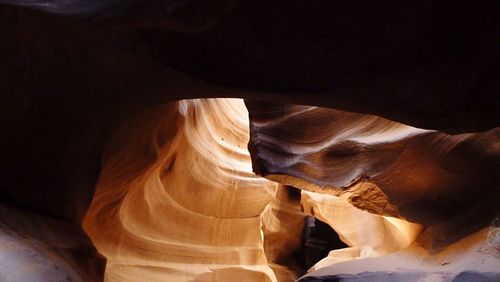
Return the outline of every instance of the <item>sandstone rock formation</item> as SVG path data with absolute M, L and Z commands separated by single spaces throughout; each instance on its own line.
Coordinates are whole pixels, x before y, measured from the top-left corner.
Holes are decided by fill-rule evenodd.
M 84 222 L 85 229 L 97 248 L 107 259 L 105 280 L 110 281 L 144 281 L 145 277 L 150 281 L 228 281 L 236 277 L 244 281 L 277 281 L 268 264 L 264 250 L 260 216 L 276 192 L 277 184 L 253 175 L 249 156 L 246 147 L 248 133 L 245 109 L 242 101 L 216 100 L 186 100 L 153 109 L 125 124 L 115 135 L 110 143 L 103 162 L 103 170 L 95 195 Z
M 406 262 L 415 267 L 413 279 L 497 279 L 486 272 L 495 269 L 498 229 L 487 227 L 498 211 L 499 187 L 498 127 L 500 119 L 498 29 L 498 1 L 444 1 L 422 0 L 372 2 L 323 0 L 305 3 L 301 1 L 175 0 L 128 1 L 120 0 L 0 0 L 0 195 L 0 279 L 102 281 L 104 264 L 82 229 L 82 220 L 93 200 L 85 225 L 102 254 L 108 258 L 108 276 L 164 278 L 167 260 L 180 261 L 178 254 L 153 247 L 190 242 L 181 247 L 186 252 L 190 244 L 205 248 L 188 250 L 199 263 L 178 275 L 187 279 L 220 280 L 237 273 L 282 281 L 300 277 L 306 270 L 294 250 L 304 247 L 304 216 L 314 215 L 333 226 L 349 246 L 343 250 L 336 250 L 314 267 L 324 279 L 367 279 L 360 271 L 388 270 L 387 275 L 376 273 L 368 279 L 401 278 L 412 270 L 394 271 L 388 265 Z M 252 175 L 245 142 L 232 140 L 233 131 L 215 131 L 229 141 L 221 141 L 204 131 L 189 132 L 198 125 L 187 123 L 190 106 L 210 109 L 222 102 L 174 102 L 184 99 L 217 97 L 246 98 L 252 115 L 252 141 L 253 168 L 261 174 L 298 187 L 328 193 L 320 195 L 260 179 Z M 178 223 L 187 212 L 200 227 L 213 222 L 245 222 L 248 229 L 229 230 L 244 234 L 237 237 L 222 232 L 224 225 L 203 233 Z M 204 164 L 215 162 L 213 174 L 178 174 L 179 162 L 194 168 L 191 157 L 216 150 L 218 158 L 201 158 Z M 156 214 L 159 209 L 179 216 L 168 219 L 179 228 L 166 228 Z M 237 177 L 238 181 L 219 187 L 190 184 Z M 240 244 L 247 246 L 245 258 L 206 247 L 215 244 L 225 250 L 241 250 Z M 206 125 L 226 118 L 217 113 L 201 121 Z M 199 146 L 197 135 L 209 137 L 210 150 Z M 239 200 L 213 208 L 214 198 Z M 201 194 L 208 204 L 193 204 L 193 195 Z M 226 237 L 211 240 L 201 235 L 220 232 Z M 362 217 L 362 226 L 340 218 Z M 387 244 L 365 234 L 389 236 Z M 418 225 L 393 219 L 387 215 L 406 218 Z M 245 266 L 230 263 L 255 258 Z M 172 270 L 189 267 L 182 263 L 168 267 Z M 250 190 L 231 189 L 237 182 Z M 153 210 L 142 222 L 136 218 Z M 290 104 L 324 107 L 328 109 L 294 106 Z M 150 262 L 163 267 L 143 267 Z M 180 149 L 174 156 L 168 147 Z M 142 266 L 122 264 L 128 260 Z M 219 261 L 208 264 L 207 256 Z M 365 211 L 354 209 L 349 202 Z
M 500 257 L 495 249 L 500 246 L 498 239 L 493 243 L 490 238 L 494 232 L 498 232 L 498 226 L 484 229 L 447 247 L 439 253 L 430 253 L 416 243 L 403 250 L 386 256 L 375 258 L 368 258 L 330 265 L 316 271 L 309 273 L 299 280 L 304 282 L 309 281 L 321 282 L 328 281 L 453 281 L 498 281 L 500 277 L 498 266 L 500 262 Z
M 340 237 L 349 247 L 336 250 L 332 250 L 326 258 L 316 264 L 313 269 L 317 269 L 331 264 L 360 258 L 373 257 L 377 257 L 406 248 L 413 243 L 422 230 L 420 225 L 412 223 L 399 219 L 391 217 L 385 217 L 360 210 L 351 205 L 346 198 L 340 198 L 331 195 L 305 191 L 303 191 L 301 203 L 306 214 L 313 216 L 327 223 L 335 229 Z
M 253 175 L 250 158 L 246 148 L 248 140 L 248 122 L 246 110 L 241 100 L 207 99 L 203 100 L 186 100 L 151 109 L 126 123 L 116 132 L 106 150 L 101 177 L 95 195 L 84 222 L 85 229 L 100 253 L 107 259 L 105 280 L 110 281 L 142 281 L 146 276 L 149 281 L 228 281 L 236 276 L 245 281 L 292 281 L 301 275 L 301 269 L 289 259 L 300 246 L 305 215 L 313 215 L 331 225 L 351 248 L 338 252 L 342 254 L 350 253 L 349 257 L 339 256 L 339 260 L 378 256 L 403 249 L 414 241 L 420 230 L 418 225 L 363 212 L 342 199 L 332 196 L 303 192 L 301 199 L 290 198 L 287 188 Z
M 418 129 L 377 117 L 315 107 L 287 105 L 262 102 L 247 102 L 251 121 L 250 130 L 251 138 L 249 146 L 253 159 L 254 168 L 257 173 L 278 182 L 309 190 L 344 196 L 356 207 L 378 214 L 396 216 L 424 225 L 426 229 L 420 240 L 430 248 L 439 249 L 490 224 L 499 213 L 500 185 L 495 173 L 500 166 L 499 128 L 480 133 L 471 134 L 449 135 L 440 132 Z

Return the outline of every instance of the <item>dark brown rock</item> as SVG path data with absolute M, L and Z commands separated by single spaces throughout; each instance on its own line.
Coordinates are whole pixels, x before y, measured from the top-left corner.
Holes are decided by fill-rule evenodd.
M 251 120 L 250 125 L 251 139 L 249 145 L 255 172 L 275 181 L 305 189 L 338 195 L 349 193 L 351 203 L 360 208 L 375 213 L 402 217 L 410 221 L 422 224 L 428 228 L 421 237 L 421 241 L 432 248 L 440 248 L 488 225 L 499 214 L 498 203 L 500 199 L 500 185 L 495 173 L 500 167 L 499 128 L 480 133 L 450 135 L 440 132 L 417 129 L 377 117 L 314 107 L 247 102 Z

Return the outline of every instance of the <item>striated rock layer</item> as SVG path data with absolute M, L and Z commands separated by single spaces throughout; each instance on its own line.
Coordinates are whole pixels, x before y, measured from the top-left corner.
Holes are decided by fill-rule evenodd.
M 227 281 L 237 276 L 244 281 L 276 281 L 276 276 L 268 265 L 263 245 L 261 215 L 276 192 L 277 184 L 256 176 L 252 172 L 250 159 L 246 146 L 248 141 L 247 114 L 243 102 L 232 100 L 187 100 L 155 108 L 126 123 L 115 135 L 108 147 L 103 163 L 103 170 L 94 199 L 84 221 L 84 227 L 97 248 L 108 260 L 105 276 L 107 281 L 168 281 Z
M 220 99 L 184 100 L 151 109 L 126 122 L 113 136 L 104 155 L 102 172 L 93 201 L 84 221 L 84 228 L 100 253 L 107 258 L 105 280 L 113 281 L 231 281 L 237 277 L 242 281 L 295 281 L 304 271 L 293 256 L 303 243 L 304 221 L 305 215 L 312 215 L 332 226 L 349 248 L 335 252 L 317 268 L 330 263 L 332 258 L 337 261 L 377 256 L 403 249 L 413 242 L 420 229 L 419 225 L 364 212 L 354 207 L 344 198 L 307 192 L 295 193 L 293 189 L 254 175 L 248 150 L 248 115 L 242 100 Z
M 165 1 L 81 0 L 0 0 L 0 91 L 2 95 L 0 156 L 1 178 L 0 199 L 3 203 L 72 223 L 79 242 L 83 234 L 78 228 L 91 200 L 100 171 L 99 164 L 103 149 L 111 133 L 126 119 L 151 106 L 185 98 L 230 97 L 312 105 L 375 115 L 415 126 L 451 133 L 478 132 L 500 126 L 498 28 L 498 1 L 404 1 L 360 3 L 353 1 L 316 1 L 305 4 L 301 1 L 245 1 L 221 0 L 212 1 L 184 0 Z M 384 149 L 380 151 L 399 171 L 378 162 L 375 166 L 389 173 L 375 184 L 368 180 L 355 182 L 353 202 L 367 210 L 403 216 L 426 224 L 437 236 L 427 236 L 433 239 L 450 235 L 459 237 L 483 226 L 498 207 L 498 182 L 493 178 L 498 170 L 498 130 L 480 134 L 455 136 L 426 133 L 408 139 L 400 162 L 391 160 L 395 155 Z M 4 212 L 8 220 L 14 219 L 6 229 L 40 241 L 58 254 L 60 246 L 47 239 L 24 233 L 24 225 L 16 220 L 19 212 Z M 266 207 L 268 217 L 262 224 L 263 234 L 275 238 L 287 235 L 272 223 L 286 217 L 280 212 Z M 276 256 L 273 240 L 264 238 L 264 251 L 267 257 Z M 141 174 L 149 166 L 130 157 L 130 170 L 141 168 Z M 344 174 L 362 179 L 364 174 L 346 169 L 353 164 L 346 161 Z M 401 189 L 393 182 L 401 182 L 407 197 L 398 194 Z M 338 157 L 350 154 L 341 149 L 332 154 Z M 125 188 L 115 202 L 118 207 L 125 193 Z M 85 248 L 71 245 L 71 251 L 80 252 Z M 122 140 L 134 140 L 131 130 Z M 96 271 L 88 269 L 89 276 L 98 277 Z M 318 182 L 323 176 L 319 173 L 313 178 Z M 39 223 L 32 226 L 45 226 L 45 218 Z M 123 173 L 124 179 L 137 179 Z
M 341 240 L 346 243 L 349 247 L 330 251 L 327 257 L 315 264 L 311 270 L 315 270 L 336 263 L 356 259 L 382 256 L 405 248 L 412 244 L 420 233 L 422 229 L 420 225 L 396 218 L 377 215 L 359 209 L 350 204 L 346 198 L 306 191 L 302 191 L 301 203 L 305 213 L 323 221 L 327 223 L 339 234 Z
M 488 225 L 499 214 L 500 186 L 496 174 L 500 165 L 500 128 L 473 134 L 449 135 L 441 132 L 418 129 L 378 117 L 315 107 L 246 101 L 250 114 L 250 131 L 251 139 L 249 145 L 255 171 L 269 179 L 304 189 L 346 197 L 356 207 L 376 214 L 396 216 L 424 225 L 426 229 L 419 239 L 425 246 L 437 250 Z

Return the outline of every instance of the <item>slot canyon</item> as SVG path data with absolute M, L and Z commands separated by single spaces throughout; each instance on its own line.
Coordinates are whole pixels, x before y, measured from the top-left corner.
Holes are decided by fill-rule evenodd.
M 1 100 L 0 281 L 12 282 L 65 281 L 266 281 L 270 282 L 387 281 L 435 281 L 452 282 L 500 281 L 500 151 L 500 1 L 352 1 L 134 0 L 0 0 L 0 96 Z

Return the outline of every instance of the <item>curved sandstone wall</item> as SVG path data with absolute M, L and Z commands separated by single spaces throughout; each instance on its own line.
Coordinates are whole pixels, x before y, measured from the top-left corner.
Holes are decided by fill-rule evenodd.
M 246 149 L 248 138 L 246 109 L 241 101 L 229 100 L 186 100 L 156 108 L 127 123 L 118 131 L 109 145 L 103 165 L 103 170 L 94 199 L 84 222 L 85 229 L 98 249 L 108 260 L 105 276 L 107 281 L 144 281 L 145 277 L 150 281 L 226 281 L 237 276 L 244 281 L 276 281 L 276 277 L 268 264 L 264 251 L 260 216 L 276 192 L 277 184 L 256 176 L 252 172 L 249 154 Z
M 231 99 L 182 100 L 151 109 L 126 122 L 114 135 L 107 148 L 102 165 L 102 172 L 93 201 L 84 221 L 84 227 L 98 250 L 107 258 L 105 277 L 107 281 L 216 281 L 228 281 L 237 277 L 243 281 L 294 281 L 303 271 L 291 259 L 292 253 L 300 247 L 305 215 L 312 214 L 331 225 L 351 248 L 342 253 L 350 253 L 349 259 L 377 256 L 404 248 L 414 240 L 419 231 L 419 226 L 399 220 L 402 229 L 395 228 L 393 221 L 360 210 L 349 204 L 347 200 L 328 195 L 314 194 L 303 192 L 300 198 L 291 197 L 286 187 L 254 175 L 248 149 L 248 113 L 242 101 Z M 354 250 L 373 250 L 370 252 L 351 252 Z

